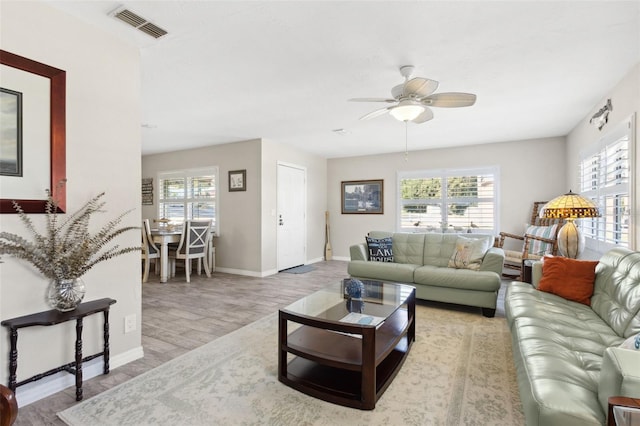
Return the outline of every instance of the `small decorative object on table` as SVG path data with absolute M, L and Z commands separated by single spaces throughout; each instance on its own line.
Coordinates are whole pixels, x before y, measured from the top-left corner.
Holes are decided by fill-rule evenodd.
M 121 248 L 117 245 L 104 249 L 112 240 L 123 233 L 132 230 L 139 230 L 139 227 L 117 227 L 125 215 L 132 210 L 126 211 L 108 222 L 93 235 L 89 233 L 89 221 L 92 214 L 102 211 L 106 203 L 100 200 L 104 196 L 104 192 L 94 197 L 75 213 L 70 215 L 59 222 L 57 201 L 51 196 L 51 191 L 47 190 L 46 213 L 46 233 L 42 234 L 37 231 L 31 219 L 16 201 L 12 203 L 25 226 L 35 239 L 32 243 L 18 235 L 6 232 L 0 232 L 0 255 L 7 254 L 17 258 L 26 260 L 51 281 L 47 293 L 47 301 L 52 308 L 64 312 L 73 310 L 84 299 L 85 287 L 80 277 L 98 263 L 126 253 L 142 250 L 140 246 Z
M 353 278 L 345 280 L 345 292 L 348 297 L 354 299 L 360 300 L 364 296 L 365 290 L 364 284 L 359 280 Z

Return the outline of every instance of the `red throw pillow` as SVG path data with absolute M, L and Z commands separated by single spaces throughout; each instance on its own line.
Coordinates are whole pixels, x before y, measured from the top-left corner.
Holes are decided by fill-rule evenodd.
M 590 306 L 590 299 L 593 293 L 595 277 L 595 268 L 599 261 L 593 261 L 579 260 L 562 257 L 544 257 L 542 276 L 538 285 L 538 290 L 555 294 L 568 300 L 575 301 Z

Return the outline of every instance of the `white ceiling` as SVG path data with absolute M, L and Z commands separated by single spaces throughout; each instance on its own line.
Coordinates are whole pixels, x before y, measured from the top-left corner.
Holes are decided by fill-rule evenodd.
M 414 75 L 440 81 L 438 92 L 460 91 L 478 94 L 475 106 L 456 109 L 434 108 L 434 120 L 407 128 L 409 150 L 457 146 L 567 135 L 584 117 L 601 107 L 597 104 L 640 59 L 640 1 L 270 1 L 53 1 L 49 3 L 139 47 L 142 61 L 142 154 L 149 154 L 257 138 L 288 144 L 328 158 L 404 151 L 405 125 L 386 115 L 364 122 L 358 118 L 385 104 L 346 102 L 351 97 L 389 97 L 391 87 L 404 81 L 397 68 L 408 63 L 416 66 Z M 109 16 L 121 4 L 170 32 L 158 41 Z M 345 129 L 344 135 L 332 130 Z

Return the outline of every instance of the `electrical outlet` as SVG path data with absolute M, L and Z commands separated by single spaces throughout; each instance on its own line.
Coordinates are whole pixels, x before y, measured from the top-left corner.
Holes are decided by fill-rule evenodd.
M 124 319 L 124 333 L 128 333 L 132 332 L 136 330 L 136 315 L 132 314 L 127 316 Z

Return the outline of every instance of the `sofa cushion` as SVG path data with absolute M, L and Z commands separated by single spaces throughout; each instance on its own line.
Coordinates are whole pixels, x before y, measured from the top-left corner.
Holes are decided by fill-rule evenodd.
M 452 255 L 449 260 L 448 267 L 453 268 L 459 268 L 475 270 L 479 270 L 484 256 L 489 247 L 488 247 L 483 239 L 466 238 L 461 236 L 458 236 L 453 254 Z
M 420 263 L 426 265 L 444 267 L 448 267 L 449 261 L 455 250 L 457 241 L 459 236 L 458 234 L 429 233 L 424 235 L 424 256 Z M 467 238 L 481 239 L 486 242 L 487 249 L 493 245 L 493 236 L 482 234 L 463 234 Z
M 501 283 L 499 275 L 494 272 L 484 271 L 477 271 L 465 269 L 460 269 L 444 268 L 426 265 L 416 269 L 414 273 L 414 283 L 432 286 L 465 289 L 482 291 L 497 292 L 500 287 Z
M 351 277 L 362 278 L 367 278 L 384 281 L 407 283 L 413 283 L 414 272 L 420 265 L 398 263 L 392 262 L 375 262 L 355 260 L 348 263 L 348 272 Z
M 591 299 L 591 307 L 600 317 L 604 319 L 617 334 L 625 338 L 640 332 L 640 252 L 634 252 L 625 248 L 618 247 L 609 251 L 600 258 L 600 262 L 596 269 L 596 277 L 593 295 Z
M 393 240 L 394 256 L 395 262 L 402 263 L 420 265 L 422 264 L 424 245 L 424 238 L 425 234 L 421 233 L 394 233 L 392 238 Z
M 581 339 L 588 339 L 597 343 L 597 347 L 602 348 L 620 344 L 624 339 L 616 334 L 603 319 L 593 312 L 589 306 L 568 300 L 556 295 L 540 291 L 526 283 L 512 282 L 508 285 L 505 300 L 505 314 L 509 325 L 512 331 L 515 327 L 513 323 L 517 318 L 532 318 L 557 329 L 573 330 L 570 333 L 578 333 L 575 337 Z M 576 330 L 586 330 L 584 333 Z M 573 344 L 569 340 L 567 344 Z
M 598 262 L 594 261 L 579 260 L 562 257 L 549 256 L 544 258 L 543 264 L 542 277 L 538 285 L 538 290 L 555 294 L 569 300 L 581 303 L 586 305 L 590 305 L 590 299 L 593 293 L 595 277 L 595 268 Z
M 368 259 L 372 261 L 389 262 L 393 262 L 394 260 L 392 242 L 392 237 L 377 239 L 369 237 L 365 237 L 366 239 L 368 250 Z

